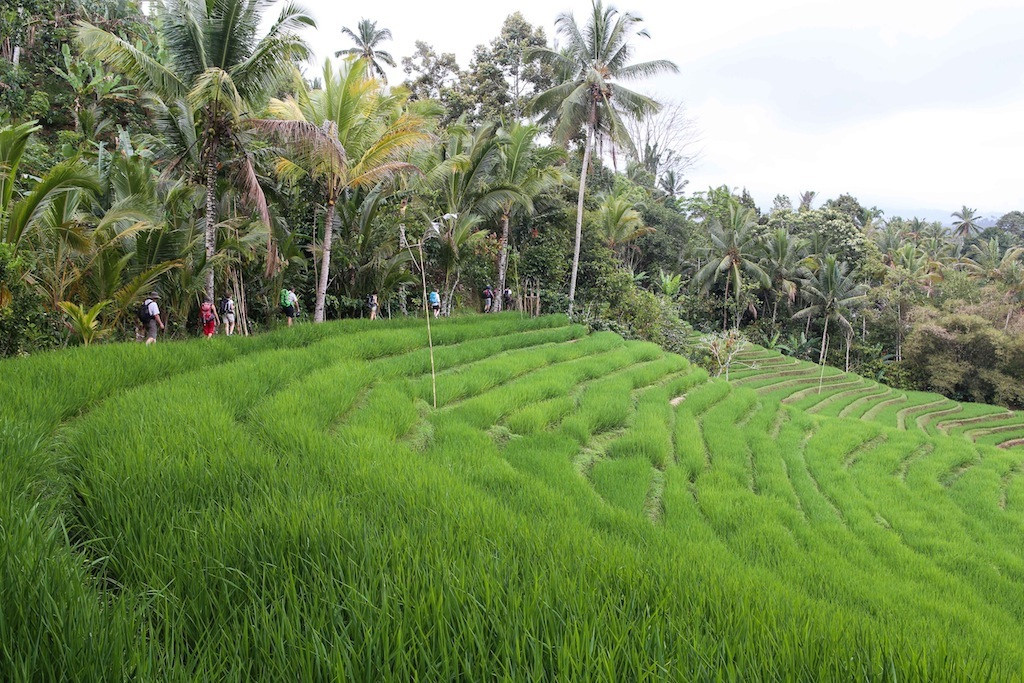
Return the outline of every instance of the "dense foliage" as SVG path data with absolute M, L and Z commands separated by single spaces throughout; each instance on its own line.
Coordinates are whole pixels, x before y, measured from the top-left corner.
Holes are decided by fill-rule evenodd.
M 275 18 L 256 0 L 168 0 L 143 8 L 133 0 L 26 2 L 0 15 L 5 37 L 0 62 L 0 236 L 22 280 L 0 304 L 20 307 L 4 319 L 23 321 L 1 350 L 8 354 L 91 339 L 133 338 L 136 308 L 149 290 L 159 290 L 170 335 L 193 334 L 200 301 L 230 294 L 237 303 L 243 334 L 280 325 L 276 297 L 283 286 L 296 289 L 302 313 L 316 320 L 366 315 L 366 298 L 376 291 L 385 315 L 416 314 L 422 305 L 421 277 L 441 293 L 444 313 L 479 306 L 482 288 L 512 289 L 514 305 L 529 287 L 539 287 L 544 310 L 571 310 L 595 327 L 684 348 L 685 329 L 740 329 L 752 340 L 804 357 L 862 372 L 896 385 L 1021 406 L 1013 339 L 1024 329 L 1024 216 L 1014 210 L 987 227 L 970 206 L 951 211 L 949 225 L 888 216 L 847 194 L 824 200 L 806 191 L 795 201 L 780 194 L 767 211 L 756 206 L 748 191 L 721 187 L 687 193 L 689 122 L 680 103 L 660 103 L 632 88 L 645 77 L 676 67 L 667 61 L 633 62 L 636 43 L 649 37 L 641 17 L 597 2 L 582 16 L 558 16 L 559 50 L 543 30 L 512 13 L 466 65 L 422 40 L 412 55 L 391 55 L 385 22 L 364 20 L 354 27 L 318 27 L 338 33 L 337 61 L 313 66 L 301 35 L 315 20 L 291 5 Z M 970 307 L 976 326 L 947 363 L 931 364 L 930 353 L 945 354 L 926 334 L 963 307 Z M 998 363 L 983 365 L 982 337 L 996 340 Z M 401 64 L 406 82 L 386 84 L 385 67 Z M 984 382 L 964 364 L 985 368 Z

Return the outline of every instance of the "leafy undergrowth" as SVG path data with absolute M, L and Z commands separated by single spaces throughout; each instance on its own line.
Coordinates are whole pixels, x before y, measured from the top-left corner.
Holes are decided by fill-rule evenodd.
M 816 413 L 800 373 L 750 387 L 713 380 L 678 356 L 606 332 L 589 335 L 560 316 L 531 319 L 499 315 L 440 321 L 434 327 L 438 409 L 431 408 L 430 358 L 417 321 L 302 326 L 256 338 L 79 349 L 0 362 L 0 680 L 146 680 L 664 680 L 749 679 L 1014 680 L 1024 671 L 1024 472 L 1019 451 L 999 449 L 930 428 L 928 399 L 911 395 L 898 404 L 866 383 L 826 376 L 831 392 Z M 841 417 L 845 411 L 879 407 L 908 429 Z M 967 430 L 992 429 L 983 421 L 954 425 Z M 962 420 L 986 417 L 974 408 Z

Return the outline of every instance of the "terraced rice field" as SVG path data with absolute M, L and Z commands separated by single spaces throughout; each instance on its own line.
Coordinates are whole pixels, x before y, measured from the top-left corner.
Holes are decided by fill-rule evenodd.
M 0 362 L 0 680 L 929 680 L 1020 680 L 1024 672 L 1024 479 L 1022 451 L 984 443 L 998 419 L 973 406 L 949 414 L 929 396 L 891 395 L 861 379 L 827 371 L 819 401 L 819 374 L 782 374 L 792 364 L 767 357 L 734 383 L 713 380 L 682 358 L 610 333 L 591 334 L 558 316 L 527 320 L 506 314 L 440 321 L 434 328 L 438 407 L 432 408 L 431 362 L 420 321 L 351 322 L 294 328 L 257 338 L 79 349 Z
M 850 417 L 877 422 L 885 426 L 933 434 L 948 434 L 961 435 L 976 443 L 1011 448 L 1020 447 L 1024 438 L 1024 413 L 990 405 L 957 402 L 937 394 L 897 390 L 861 377 L 826 366 L 823 371 L 818 365 L 790 358 L 754 345 L 739 354 L 730 372 L 730 378 L 735 384 L 753 389 L 762 395 L 816 414 L 839 417 Z

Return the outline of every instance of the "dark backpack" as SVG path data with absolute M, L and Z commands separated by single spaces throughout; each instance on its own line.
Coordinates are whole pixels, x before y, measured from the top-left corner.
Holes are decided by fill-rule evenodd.
M 219 313 L 224 314 L 228 313 L 228 300 L 226 297 L 222 297 L 219 301 L 218 308 Z
M 140 322 L 144 325 L 153 319 L 150 313 L 150 306 L 149 308 L 150 301 L 148 298 L 140 307 L 137 312 L 137 316 Z

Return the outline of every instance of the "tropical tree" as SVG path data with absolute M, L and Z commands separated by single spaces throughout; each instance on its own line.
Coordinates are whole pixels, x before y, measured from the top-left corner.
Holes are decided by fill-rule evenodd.
M 688 182 L 680 173 L 673 169 L 669 169 L 659 177 L 657 183 L 658 189 L 664 192 L 669 200 L 673 200 L 682 195 Z
M 496 178 L 499 188 L 509 192 L 499 206 L 501 230 L 499 238 L 497 271 L 498 293 L 503 292 L 506 285 L 509 246 L 510 220 L 516 213 L 532 214 L 534 210 L 534 199 L 566 181 L 564 172 L 559 165 L 564 159 L 564 152 L 558 148 L 538 146 L 536 140 L 540 132 L 538 125 L 517 123 L 499 133 L 503 141 L 501 147 L 501 160 L 496 169 Z M 500 310 L 503 298 L 500 294 L 495 300 L 496 310 Z
M 380 219 L 382 210 L 394 195 L 387 191 L 386 184 L 382 183 L 370 190 L 356 189 L 349 193 L 353 200 L 338 203 L 343 224 L 351 226 L 351 232 L 343 252 L 344 265 L 349 274 L 347 281 L 347 294 L 352 299 L 375 291 L 380 294 L 382 301 L 386 300 L 402 286 L 415 281 L 408 268 L 412 259 L 410 251 L 403 248 L 392 227 Z
M 100 325 L 99 316 L 103 309 L 110 304 L 110 300 L 103 300 L 95 304 L 88 310 L 72 302 L 66 301 L 60 302 L 59 306 L 68 315 L 70 328 L 82 341 L 84 346 L 89 346 L 90 343 L 108 335 L 111 331 L 110 327 L 105 328 Z
M 627 195 L 613 193 L 603 197 L 596 215 L 596 229 L 600 240 L 618 256 L 622 259 L 624 250 L 631 242 L 644 235 L 649 234 L 655 230 L 644 224 L 643 216 L 634 207 L 634 203 Z
M 953 223 L 953 235 L 962 242 L 966 241 L 981 229 L 977 222 L 978 218 L 976 213 L 976 209 L 972 209 L 964 205 L 960 211 L 952 213 L 951 217 L 955 219 Z
M 561 50 L 544 47 L 531 50 L 529 55 L 550 65 L 562 76 L 562 82 L 536 96 L 531 108 L 545 113 L 542 121 L 556 121 L 552 138 L 563 146 L 583 132 L 585 136 L 577 204 L 576 233 L 569 291 L 569 311 L 573 307 L 578 273 L 586 184 L 592 153 L 597 137 L 606 138 L 613 144 L 633 150 L 623 119 L 627 116 L 639 118 L 656 113 L 660 107 L 654 100 L 625 87 L 620 83 L 678 69 L 672 61 L 662 60 L 630 63 L 636 38 L 649 38 L 649 33 L 640 27 L 642 18 L 630 12 L 621 13 L 612 6 L 605 7 L 602 0 L 594 0 L 586 25 L 581 26 L 572 14 L 561 14 L 556 21 L 557 31 L 567 41 Z
M 852 311 L 863 303 L 866 292 L 866 285 L 859 283 L 850 274 L 846 264 L 838 262 L 834 255 L 826 255 L 813 277 L 802 280 L 802 294 L 809 303 L 806 307 L 794 314 L 793 319 L 816 318 L 822 320 L 823 328 L 819 363 L 823 364 L 827 352 L 829 328 L 834 321 L 846 334 L 848 340 L 854 333 L 852 324 L 849 319 Z
M 901 285 L 909 283 L 924 290 L 927 297 L 931 297 L 935 290 L 936 285 L 943 280 L 943 263 L 933 259 L 922 249 L 912 244 L 904 244 L 892 254 L 891 271 L 895 271 L 895 275 L 891 278 Z
M 347 27 L 342 27 L 342 33 L 352 39 L 356 43 L 354 47 L 335 52 L 335 57 L 351 56 L 365 61 L 369 75 L 379 78 L 382 82 L 386 83 L 387 79 L 381 63 L 396 68 L 396 61 L 390 53 L 377 47 L 382 43 L 392 39 L 391 31 L 386 28 L 377 28 L 377 22 L 366 19 L 361 19 L 355 31 Z
M 325 63 L 322 74 L 323 89 L 310 90 L 300 81 L 296 94 L 283 100 L 273 99 L 267 108 L 273 118 L 253 121 L 255 126 L 286 141 L 297 154 L 294 158 L 281 156 L 276 164 L 278 173 L 293 183 L 307 176 L 321 184 L 324 190 L 325 227 L 314 311 L 314 323 L 325 320 L 326 291 L 330 278 L 331 253 L 337 201 L 356 188 L 370 188 L 401 173 L 416 172 L 416 167 L 404 160 L 409 150 L 427 141 L 426 120 L 404 109 L 404 94 L 383 94 L 379 82 L 367 76 L 368 64 L 362 60 L 349 60 L 337 72 L 329 60 Z
M 742 206 L 733 198 L 729 204 L 727 219 L 725 223 L 716 218 L 711 219 L 709 231 L 711 246 L 706 250 L 708 261 L 696 274 L 696 283 L 705 292 L 721 280 L 725 281 L 724 301 L 728 302 L 730 288 L 733 292 L 736 300 L 735 328 L 739 327 L 739 306 L 745 276 L 754 279 L 763 287 L 769 287 L 771 280 L 756 260 L 760 249 L 754 229 L 757 224 L 752 210 Z M 723 332 L 728 326 L 728 306 L 725 305 L 723 315 Z
M 98 193 L 100 189 L 99 179 L 89 168 L 77 161 L 68 161 L 57 164 L 43 177 L 36 182 L 23 194 L 18 194 L 19 169 L 29 137 L 41 128 L 34 121 L 17 125 L 0 127 L 0 242 L 10 243 L 15 250 L 32 231 L 41 225 L 51 204 L 62 195 L 77 189 Z
M 763 254 L 762 265 L 770 280 L 773 303 L 772 322 L 776 321 L 779 301 L 785 300 L 788 306 L 792 306 L 796 301 L 800 280 L 808 276 L 807 255 L 800 240 L 793 237 L 784 229 L 780 228 L 771 233 L 761 245 Z
M 217 249 L 217 179 L 222 165 L 233 170 L 233 183 L 244 190 L 244 196 L 268 226 L 271 222 L 267 202 L 256 173 L 250 146 L 240 134 L 247 112 L 257 110 L 281 81 L 292 74 L 293 59 L 305 59 L 310 52 L 296 32 L 303 27 L 316 25 L 298 6 L 287 4 L 278 18 L 260 38 L 267 0 L 169 0 L 155 5 L 159 16 L 156 23 L 164 49 L 162 62 L 118 36 L 86 22 L 78 22 L 77 40 L 86 57 L 99 60 L 163 101 L 168 109 L 179 112 L 186 110 L 195 122 L 198 153 L 204 169 L 206 193 L 204 241 L 207 261 L 212 263 Z M 268 232 L 267 271 L 271 273 L 276 264 L 272 232 Z M 212 267 L 205 272 L 205 297 L 214 299 L 214 272 Z
M 998 239 L 994 237 L 986 241 L 971 246 L 966 264 L 968 268 L 976 274 L 991 278 L 999 268 L 1003 260 L 1003 251 Z
M 460 280 L 460 266 L 466 248 L 486 236 L 487 232 L 478 226 L 488 218 L 501 215 L 504 207 L 523 201 L 520 191 L 501 182 L 503 148 L 509 140 L 497 134 L 496 125 L 489 123 L 472 129 L 459 122 L 449 127 L 445 144 L 433 152 L 433 158 L 424 160 L 424 166 L 429 167 L 421 190 L 435 195 L 430 207 L 444 216 L 437 224 L 441 245 L 438 257 L 445 276 L 443 307 L 445 315 L 452 311 L 454 295 Z
M 998 271 L 998 279 L 1004 290 L 1004 298 L 1009 305 L 1004 325 L 1004 331 L 1008 330 L 1011 318 L 1014 312 L 1019 309 L 1024 302 L 1024 265 L 1021 261 L 1021 256 L 1024 252 L 1019 251 L 1006 256 Z

